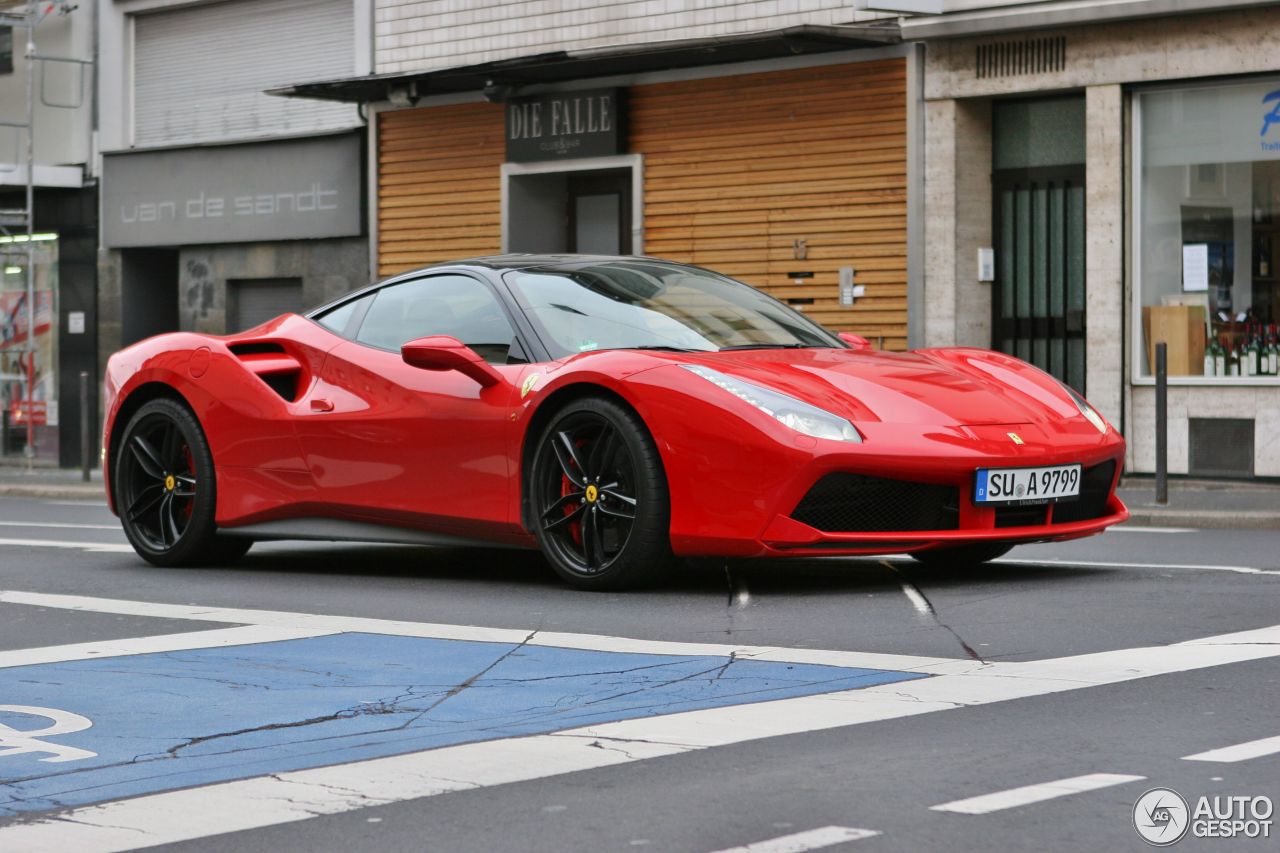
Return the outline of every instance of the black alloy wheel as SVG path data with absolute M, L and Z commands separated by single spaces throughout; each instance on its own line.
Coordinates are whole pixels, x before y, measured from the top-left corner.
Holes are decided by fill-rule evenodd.
M 988 562 L 998 558 L 1012 550 L 1013 544 L 1002 542 L 980 543 L 948 547 L 916 552 L 909 554 L 917 561 L 932 568 L 942 568 L 972 566 Z
M 651 582 L 662 576 L 671 563 L 669 536 L 669 499 L 659 454 L 642 422 L 630 410 L 608 399 L 587 398 L 571 403 L 555 415 L 536 444 L 530 485 L 535 534 L 547 559 L 562 578 L 575 587 L 594 590 L 619 589 Z
M 252 540 L 217 537 L 214 519 L 215 479 L 211 454 L 204 434 L 192 413 L 175 400 L 164 398 L 145 403 L 129 422 L 119 446 L 114 472 L 116 506 L 126 535 L 137 553 L 153 564 L 164 566 L 192 565 L 234 561 L 250 549 Z

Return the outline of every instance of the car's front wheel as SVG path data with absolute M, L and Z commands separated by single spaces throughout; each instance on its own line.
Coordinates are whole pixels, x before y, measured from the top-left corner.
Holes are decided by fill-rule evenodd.
M 153 564 L 165 566 L 229 563 L 244 555 L 252 545 L 251 540 L 217 537 L 214 516 L 216 500 L 212 455 L 200 425 L 188 409 L 173 399 L 161 398 L 145 403 L 127 423 L 114 464 L 114 497 L 126 536 L 139 555 Z
M 666 480 L 657 449 L 645 426 L 633 412 L 613 401 L 601 398 L 585 398 L 569 404 L 555 414 L 537 441 L 529 484 L 534 531 L 545 557 L 561 578 L 577 588 L 595 590 L 618 589 L 642 585 L 661 577 L 672 563 L 669 536 L 670 511 Z
M 959 567 L 984 563 L 998 558 L 1009 552 L 1014 546 L 1009 543 L 981 543 L 934 549 L 911 553 L 912 558 L 932 568 Z

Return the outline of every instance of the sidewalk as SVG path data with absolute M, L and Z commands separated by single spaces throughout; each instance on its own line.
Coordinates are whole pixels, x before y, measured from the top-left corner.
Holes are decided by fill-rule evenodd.
M 1117 492 L 1131 512 L 1130 524 L 1143 526 L 1280 531 L 1280 484 L 1231 481 L 1173 479 L 1169 480 L 1169 503 L 1163 507 L 1155 504 L 1155 482 L 1152 476 L 1126 476 Z M 38 466 L 29 470 L 17 458 L 0 459 L 0 496 L 69 500 L 105 501 L 100 469 L 92 470 L 90 483 L 82 482 L 80 470 Z
M 29 469 L 21 458 L 7 457 L 0 461 L 0 496 L 41 498 L 55 500 L 80 500 L 105 502 L 105 497 L 101 469 L 90 470 L 90 482 L 84 483 L 80 469 L 61 469 L 45 465 L 38 465 Z
M 1162 506 L 1155 503 L 1155 478 L 1150 476 L 1127 476 L 1122 478 L 1117 494 L 1130 510 L 1130 524 L 1146 526 L 1280 531 L 1280 484 L 1213 480 L 1170 479 L 1168 486 L 1168 504 Z

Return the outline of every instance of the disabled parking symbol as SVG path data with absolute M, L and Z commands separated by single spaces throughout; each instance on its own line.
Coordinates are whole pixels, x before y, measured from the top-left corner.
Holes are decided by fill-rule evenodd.
M 29 729 L 17 729 L 0 722 L 0 758 L 11 755 L 31 753 L 48 753 L 48 757 L 38 759 L 44 762 L 64 762 L 96 757 L 97 753 L 74 747 L 45 742 L 42 738 L 78 732 L 90 728 L 93 724 L 88 718 L 68 711 L 41 707 L 17 705 L 0 705 L 0 715 L 11 713 L 44 718 L 52 722 L 43 728 Z

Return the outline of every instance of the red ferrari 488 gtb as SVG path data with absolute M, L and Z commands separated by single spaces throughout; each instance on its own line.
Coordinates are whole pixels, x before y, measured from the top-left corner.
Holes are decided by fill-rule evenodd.
M 675 558 L 846 555 L 907 552 L 925 562 L 964 564 L 996 558 L 1017 543 L 1071 539 L 1093 534 L 1128 517 L 1116 494 L 1125 441 L 1078 393 L 1025 361 L 968 347 L 879 353 L 854 335 L 837 336 L 754 288 L 700 268 L 646 258 L 512 255 L 439 265 L 391 278 L 302 316 L 286 315 L 235 336 L 166 333 L 112 355 L 106 373 L 108 413 L 104 442 L 109 499 L 137 553 L 160 566 L 231 560 L 243 555 L 257 539 L 306 539 L 425 543 L 479 543 L 538 548 L 563 579 L 582 588 L 620 588 L 653 579 Z

